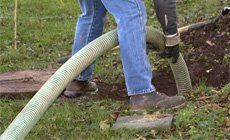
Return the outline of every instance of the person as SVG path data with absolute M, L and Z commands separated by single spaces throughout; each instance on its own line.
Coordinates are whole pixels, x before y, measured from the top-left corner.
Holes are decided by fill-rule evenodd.
M 136 110 L 154 107 L 161 108 L 176 108 L 184 105 L 186 101 L 183 96 L 175 96 L 171 97 L 158 93 L 151 82 L 152 76 L 152 72 L 148 57 L 146 53 L 146 24 L 147 18 L 146 9 L 143 0 L 79 0 L 80 8 L 81 6 L 82 13 L 79 17 L 77 22 L 72 53 L 73 55 L 90 42 L 102 35 L 107 11 L 114 16 L 117 25 L 118 35 L 118 39 L 120 47 L 121 57 L 125 79 L 126 88 L 130 97 L 130 104 L 132 109 Z M 157 15 L 166 36 L 166 50 L 160 54 L 163 57 L 172 58 L 172 62 L 176 63 L 179 53 L 178 41 L 179 37 L 177 32 L 176 11 L 175 0 L 155 0 Z M 84 94 L 88 92 L 93 92 L 97 91 L 96 83 L 90 81 L 94 66 L 94 62 L 80 74 L 67 86 L 64 96 L 71 98 L 77 97 L 80 94 Z

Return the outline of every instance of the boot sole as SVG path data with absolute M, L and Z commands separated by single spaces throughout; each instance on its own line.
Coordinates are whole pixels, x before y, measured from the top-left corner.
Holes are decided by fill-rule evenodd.
M 178 109 L 183 107 L 186 106 L 187 103 L 185 102 L 180 105 L 170 108 L 167 109 Z

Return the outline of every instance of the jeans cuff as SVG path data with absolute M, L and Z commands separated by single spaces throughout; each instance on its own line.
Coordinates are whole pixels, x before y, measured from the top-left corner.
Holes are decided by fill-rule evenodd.
M 155 88 L 151 89 L 146 89 L 139 91 L 134 91 L 128 92 L 128 96 L 137 95 L 143 94 L 147 94 L 153 92 L 157 91 L 156 90 Z

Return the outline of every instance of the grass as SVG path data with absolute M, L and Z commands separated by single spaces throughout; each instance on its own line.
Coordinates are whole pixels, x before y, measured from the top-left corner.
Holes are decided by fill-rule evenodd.
M 230 84 L 226 85 L 223 89 L 215 89 L 211 87 L 207 87 L 204 82 L 195 87 L 193 92 L 188 98 L 188 106 L 174 112 L 167 110 L 164 112 L 170 112 L 175 114 L 175 119 L 172 130 L 120 130 L 116 131 L 110 130 L 101 130 L 100 123 L 109 120 L 108 126 L 111 122 L 111 114 L 118 108 L 124 108 L 123 114 L 128 114 L 127 105 L 121 102 L 108 99 L 91 101 L 82 97 L 80 100 L 68 100 L 58 99 L 45 114 L 41 119 L 36 126 L 25 139 L 133 139 L 137 138 L 172 139 L 229 139 L 229 114 L 226 100 L 230 89 Z M 17 70 L 40 69 L 45 69 L 49 67 L 55 69 L 59 67 L 56 61 L 61 56 L 69 55 L 73 41 L 74 30 L 77 17 L 80 13 L 79 7 L 75 1 L 71 1 L 63 0 L 64 5 L 58 0 L 49 0 L 31 1 L 29 0 L 19 1 L 18 10 L 18 19 L 17 23 L 18 29 L 18 35 L 17 50 L 12 49 L 13 41 L 13 17 L 14 1 L 0 0 L 0 72 Z M 218 14 L 223 6 L 230 3 L 226 0 L 182 0 L 178 2 L 179 26 L 182 26 L 210 18 Z M 96 63 L 94 76 L 108 81 L 125 82 L 122 75 L 121 64 L 118 51 L 116 51 L 102 56 Z M 30 99 L 20 100 L 0 99 L 0 133 L 2 133 L 18 113 L 26 104 Z M 160 29 L 153 8 L 151 0 L 146 1 L 149 17 L 148 24 Z M 105 28 L 105 32 L 115 28 L 114 19 L 110 16 Z M 153 63 L 155 69 L 162 66 L 163 61 Z M 155 58 L 153 53 L 151 59 Z M 227 55 L 225 61 L 229 60 Z
M 129 110 L 127 110 L 127 105 L 122 102 L 117 101 L 113 101 L 109 99 L 91 101 L 87 98 L 83 97 L 77 100 L 58 99 L 50 108 L 32 130 L 26 138 L 27 139 L 100 139 L 134 139 L 140 137 L 153 138 L 182 139 L 226 139 L 230 136 L 228 132 L 229 123 L 227 98 L 230 91 L 230 86 L 229 84 L 219 91 L 213 90 L 208 90 L 211 88 L 201 84 L 189 99 L 188 104 L 185 108 L 176 111 L 166 110 L 162 111 L 162 113 L 175 113 L 175 121 L 173 122 L 173 126 L 171 130 L 130 130 L 124 129 L 116 131 L 110 129 L 102 130 L 99 123 L 109 120 L 109 126 L 111 122 L 111 114 L 122 107 L 121 115 L 129 114 Z M 4 130 L 16 115 L 30 99 L 18 100 L 1 99 L 0 102 L 0 133 Z
M 58 57 L 69 54 L 73 40 L 73 37 L 76 19 L 79 12 L 79 9 L 75 1 L 71 1 L 65 2 L 65 6 L 55 0 L 49 1 L 45 1 L 33 2 L 28 0 L 26 1 L 19 1 L 18 14 L 18 49 L 16 50 L 12 49 L 13 33 L 13 24 L 11 11 L 13 7 L 13 4 L 7 1 L 2 0 L 1 11 L 3 14 L 3 18 L 0 19 L 1 25 L 1 30 L 0 51 L 5 53 L 1 53 L 0 65 L 0 71 L 4 71 L 24 69 L 38 69 L 45 68 L 49 65 L 56 62 L 55 61 Z
M 74 1 L 64 1 L 64 6 L 59 0 L 43 0 L 35 2 L 27 0 L 23 1 L 19 1 L 18 10 L 18 19 L 17 23 L 18 33 L 17 50 L 12 49 L 14 33 L 13 32 L 13 17 L 14 3 L 6 0 L 1 0 L 0 8 L 1 12 L 0 21 L 0 52 L 5 52 L 0 54 L 0 72 L 16 70 L 35 69 L 43 69 L 51 66 L 57 69 L 57 64 L 56 62 L 57 58 L 70 54 L 71 48 L 73 41 L 74 30 L 77 17 L 80 13 L 79 5 Z M 179 25 L 182 26 L 195 22 L 213 17 L 215 15 L 217 15 L 220 10 L 227 2 L 227 0 L 217 1 L 219 0 L 204 0 L 200 1 L 197 0 L 193 1 L 178 2 Z M 151 1 L 146 1 L 148 12 L 148 25 L 150 25 L 160 29 L 153 9 L 153 5 Z M 109 15 L 108 22 L 105 27 L 105 32 L 115 28 L 115 24 L 113 18 Z M 119 55 L 116 56 L 118 59 Z

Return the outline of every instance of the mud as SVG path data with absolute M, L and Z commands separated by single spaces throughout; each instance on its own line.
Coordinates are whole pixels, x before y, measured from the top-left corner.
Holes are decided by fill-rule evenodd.
M 230 15 L 220 19 L 220 21 L 214 24 L 208 26 L 200 30 L 185 34 L 182 35 L 182 39 L 187 46 L 191 44 L 194 48 L 187 48 L 185 51 L 185 59 L 189 69 L 193 83 L 194 84 L 198 83 L 202 80 L 206 82 L 206 85 L 216 87 L 220 87 L 230 82 L 230 62 L 229 58 L 230 52 Z M 228 55 L 228 61 L 227 58 L 227 53 Z

